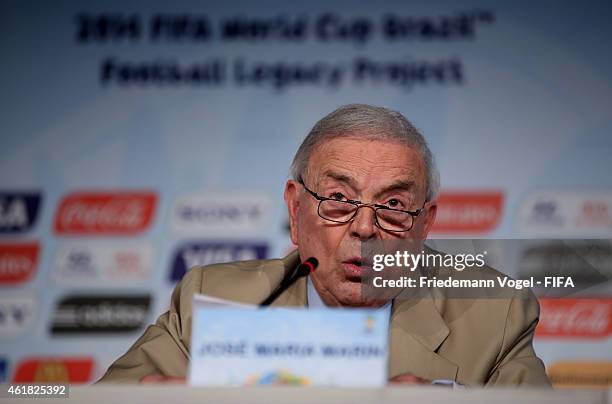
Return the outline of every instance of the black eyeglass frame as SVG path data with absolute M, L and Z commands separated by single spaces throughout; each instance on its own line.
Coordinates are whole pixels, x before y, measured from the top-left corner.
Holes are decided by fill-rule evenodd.
M 338 200 L 322 196 L 311 190 L 306 185 L 301 177 L 297 180 L 304 188 L 306 191 L 319 201 L 317 209 L 317 214 L 325 220 L 337 223 L 343 224 L 351 222 L 357 214 L 361 207 L 369 207 L 373 209 L 375 213 L 375 220 L 377 227 L 386 231 L 395 232 L 405 232 L 409 231 L 413 228 L 415 220 L 424 209 L 428 201 L 424 200 L 423 207 L 414 211 L 395 209 L 383 205 L 375 204 L 367 204 L 357 200 L 353 200 L 349 199 L 345 200 Z M 332 220 L 321 215 L 320 210 L 321 203 L 327 200 L 351 204 L 357 207 L 357 208 L 351 217 L 345 221 Z M 378 220 L 378 210 L 386 210 L 398 212 L 407 213 L 412 216 L 412 221 L 410 227 L 405 230 L 393 230 L 383 227 Z

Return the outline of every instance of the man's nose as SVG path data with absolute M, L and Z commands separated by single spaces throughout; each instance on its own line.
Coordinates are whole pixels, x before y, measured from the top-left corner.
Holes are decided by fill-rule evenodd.
M 372 207 L 366 206 L 362 206 L 358 209 L 357 213 L 350 224 L 351 235 L 363 241 L 368 240 L 374 237 L 377 231 L 375 211 Z

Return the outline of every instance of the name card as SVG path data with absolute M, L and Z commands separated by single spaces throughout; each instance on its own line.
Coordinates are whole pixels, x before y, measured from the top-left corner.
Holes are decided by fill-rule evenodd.
M 193 328 L 189 380 L 191 385 L 214 386 L 299 385 L 373 387 L 385 386 L 387 379 L 387 351 L 389 312 L 382 310 L 354 309 L 323 309 L 317 310 L 274 308 L 262 309 L 211 306 L 199 303 L 194 299 Z

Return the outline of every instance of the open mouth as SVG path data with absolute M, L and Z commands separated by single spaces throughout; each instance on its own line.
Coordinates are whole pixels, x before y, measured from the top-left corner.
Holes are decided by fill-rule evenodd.
M 359 257 L 353 257 L 342 262 L 342 267 L 344 271 L 346 279 L 352 282 L 360 282 L 365 275 L 372 268 L 371 263 L 367 260 L 363 258 Z

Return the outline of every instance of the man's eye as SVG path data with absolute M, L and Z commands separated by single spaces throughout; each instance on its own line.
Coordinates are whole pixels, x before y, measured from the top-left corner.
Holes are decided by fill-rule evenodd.
M 329 198 L 340 201 L 347 200 L 347 199 L 342 193 L 338 192 L 335 192 L 330 194 Z
M 385 205 L 386 205 L 391 208 L 398 209 L 402 209 L 403 207 L 403 206 L 402 202 L 397 199 L 393 198 L 386 202 Z

